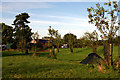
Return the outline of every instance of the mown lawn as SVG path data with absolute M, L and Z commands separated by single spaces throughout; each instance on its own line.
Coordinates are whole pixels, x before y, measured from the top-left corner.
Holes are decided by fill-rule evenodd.
M 120 78 L 120 74 L 116 71 L 112 70 L 107 71 L 104 73 L 98 71 L 97 67 L 93 68 L 92 66 L 88 65 L 80 64 L 80 61 L 84 59 L 89 54 L 93 51 L 92 50 L 91 48 L 74 48 L 74 53 L 70 53 L 69 50 L 70 49 L 60 49 L 60 51 L 61 52 L 57 53 L 57 59 L 48 58 L 48 53 L 40 52 L 42 53 L 37 53 L 38 56 L 32 56 L 32 52 L 29 53 L 29 55 L 24 55 L 23 53 L 16 51 L 3 51 L 2 64 L 2 72 L 3 78 Z M 118 48 L 116 47 L 114 47 L 113 59 L 115 60 L 115 59 L 118 55 Z M 98 50 L 98 54 L 102 57 L 103 57 L 102 52 L 103 54 L 103 47 L 99 47 Z

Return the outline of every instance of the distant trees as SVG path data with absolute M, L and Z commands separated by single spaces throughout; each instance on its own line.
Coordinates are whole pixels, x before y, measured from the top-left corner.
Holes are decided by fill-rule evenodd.
M 104 47 L 105 51 L 106 52 L 104 52 L 106 56 L 104 56 L 106 61 L 107 61 L 108 65 L 111 66 L 112 64 L 112 58 L 113 46 L 112 48 L 113 44 L 113 39 L 116 35 L 117 30 L 118 32 L 119 26 L 114 25 L 116 24 L 120 24 L 120 22 L 118 23 L 117 21 L 118 11 L 119 13 L 118 8 L 118 6 L 117 1 L 110 2 L 110 1 L 107 3 L 105 3 L 103 4 L 108 6 L 108 7 L 106 10 L 103 6 L 102 8 L 99 3 L 97 4 L 96 5 L 97 8 L 96 9 L 92 7 L 91 8 L 87 8 L 87 10 L 89 14 L 88 16 L 90 20 L 89 23 L 95 24 L 95 25 L 97 28 L 101 33 L 102 34 L 101 37 L 103 40 L 107 40 L 106 44 L 105 42 L 106 46 Z
M 16 18 L 13 23 L 13 25 L 15 25 L 14 31 L 15 29 L 14 36 L 14 37 L 17 43 L 17 47 L 21 49 L 22 49 L 22 51 L 26 49 L 26 52 L 24 53 L 28 54 L 28 48 L 27 50 L 28 44 L 28 42 L 30 42 L 32 38 L 31 39 L 31 35 L 34 33 L 32 33 L 30 27 L 26 24 L 31 23 L 27 20 L 30 16 L 27 14 L 29 13 L 22 13 L 20 14 L 15 16 Z
M 9 26 L 4 23 L 0 23 L 0 26 L 2 26 L 2 44 L 6 44 L 14 42 L 13 41 L 13 27 L 11 26 Z
M 97 30 L 93 31 L 92 33 L 87 32 L 83 33 L 85 34 L 84 37 L 87 42 L 88 46 L 92 47 L 93 48 L 93 52 L 96 53 L 97 53 L 97 49 L 98 41 L 98 35 L 96 31 Z
M 69 46 L 71 54 L 72 52 L 73 54 L 73 47 L 75 42 L 77 38 L 76 35 L 75 35 L 71 33 L 67 33 L 69 34 L 65 34 L 63 38 L 65 44 L 66 42 Z

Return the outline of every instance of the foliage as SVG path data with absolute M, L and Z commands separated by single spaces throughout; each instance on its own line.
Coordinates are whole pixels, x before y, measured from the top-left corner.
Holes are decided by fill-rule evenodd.
M 85 36 L 82 36 L 79 40 L 80 46 L 83 47 L 88 46 L 88 42 L 90 41 L 87 41 Z
M 71 33 L 66 33 L 68 34 L 65 34 L 63 38 L 65 44 L 66 42 L 69 46 L 71 53 L 73 53 L 73 48 L 75 43 L 77 39 L 76 35 L 75 35 Z
M 13 23 L 13 25 L 15 25 L 14 31 L 15 29 L 14 36 L 14 37 L 18 45 L 18 47 L 19 47 L 23 50 L 28 46 L 28 42 L 32 41 L 31 40 L 31 36 L 33 33 L 31 31 L 30 27 L 27 25 L 25 24 L 31 23 L 27 20 L 30 16 L 27 14 L 29 13 L 22 13 L 20 14 L 15 16 L 16 18 Z
M 38 40 L 39 42 L 39 36 L 38 32 L 36 32 L 32 34 L 32 37 L 35 42 L 33 43 L 34 45 L 34 51 L 33 55 L 36 55 L 37 49 L 38 44 L 39 46 Z
M 110 43 L 112 40 L 112 38 L 114 38 L 118 29 L 119 29 L 119 26 L 114 25 L 117 23 L 119 24 L 117 21 L 118 12 L 118 8 L 117 1 L 113 1 L 113 6 L 112 3 L 110 1 L 107 3 L 105 3 L 103 4 L 108 6 L 108 7 L 106 10 L 103 6 L 102 8 L 98 2 L 96 5 L 97 9 L 96 9 L 92 7 L 91 8 L 87 8 L 87 10 L 89 14 L 88 16 L 90 20 L 89 23 L 95 24 L 95 25 L 100 32 L 102 33 L 101 38 L 104 39 L 108 39 Z
M 96 53 L 96 49 L 98 45 L 98 35 L 96 31 L 96 30 L 91 33 L 87 32 L 84 33 L 84 37 L 88 45 L 89 46 L 93 48 L 93 52 Z
M 57 48 L 58 53 L 59 52 L 59 48 L 61 40 L 61 36 L 58 32 L 58 30 L 54 30 L 53 27 L 52 29 L 50 25 L 48 30 L 49 34 L 48 35 L 50 36 L 50 40 L 49 45 L 49 47 L 51 42 L 52 47 L 52 51 L 51 51 L 53 56 L 55 56 L 55 50 L 54 49 L 56 44 Z
M 58 32 L 58 30 L 55 35 L 55 43 L 57 47 L 57 52 L 59 52 L 59 49 L 61 41 L 61 36 Z
M 2 26 L 2 44 L 14 43 L 13 42 L 13 37 L 12 39 L 13 35 L 13 27 L 11 26 L 9 26 L 4 23 L 0 23 L 0 26 Z
M 119 10 L 118 12 L 118 6 L 117 1 L 112 1 L 114 2 L 109 1 L 108 3 L 104 3 L 105 6 L 106 4 L 107 8 L 101 7 L 99 3 L 96 4 L 97 9 L 96 7 L 96 9 L 92 7 L 91 8 L 87 8 L 87 10 L 89 14 L 88 16 L 90 20 L 89 23 L 95 24 L 95 25 L 97 28 L 101 33 L 102 34 L 101 37 L 103 40 L 108 40 L 104 42 L 107 42 L 103 44 L 105 44 L 104 50 L 105 52 L 104 51 L 105 55 L 105 59 L 109 66 L 111 66 L 113 63 L 112 59 L 113 45 L 113 39 L 115 38 L 116 34 L 117 30 L 118 32 L 119 26 L 116 26 L 117 23 L 120 24 L 120 21 L 117 21 L 118 14 Z
M 69 43 L 70 35 L 73 39 L 74 40 L 78 39 L 77 38 L 77 36 L 71 33 L 66 33 L 68 34 L 65 34 L 63 38 L 64 42 L 65 43 Z M 73 42 L 74 42 L 74 41 L 73 40 Z

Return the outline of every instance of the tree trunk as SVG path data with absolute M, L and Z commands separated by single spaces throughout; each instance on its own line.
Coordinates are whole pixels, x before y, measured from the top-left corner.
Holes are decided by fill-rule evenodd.
M 109 48 L 108 44 L 104 44 L 104 60 L 106 65 L 108 66 L 108 54 Z
M 105 44 L 104 47 L 104 58 L 105 62 L 107 65 L 108 67 L 108 64 L 110 68 L 113 64 L 112 56 L 113 50 L 113 44 Z
M 59 44 L 57 47 L 57 51 L 59 54 Z
M 34 51 L 33 55 L 36 56 L 37 55 L 36 52 L 36 44 L 34 47 Z
M 25 49 L 25 54 L 28 54 L 28 46 L 26 44 Z
M 70 46 L 70 50 L 72 54 L 73 52 L 73 46 Z
M 28 54 L 28 49 L 26 49 L 25 54 Z
M 53 57 L 55 54 L 54 45 L 53 47 L 52 45 L 52 51 Z

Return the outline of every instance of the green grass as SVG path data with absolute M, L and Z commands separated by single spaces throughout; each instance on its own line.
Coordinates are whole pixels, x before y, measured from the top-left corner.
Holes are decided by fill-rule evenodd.
M 42 53 L 44 52 L 38 53 L 36 54 L 39 56 L 32 56 L 32 52 L 29 53 L 29 55 L 24 55 L 23 53 L 16 51 L 3 51 L 2 64 L 2 72 L 3 78 L 119 78 L 120 76 L 117 71 L 111 70 L 105 73 L 99 72 L 97 68 L 93 68 L 89 65 L 86 65 L 80 64 L 80 61 L 84 59 L 88 54 L 92 52 L 92 49 L 88 48 L 74 48 L 74 53 L 70 53 L 70 50 L 68 49 L 60 49 L 60 51 L 61 52 L 57 53 L 57 59 L 48 58 L 48 53 Z M 113 59 L 115 59 L 117 57 L 118 51 L 117 47 L 114 47 Z M 103 57 L 102 53 L 103 48 L 101 47 L 99 47 L 98 50 L 98 54 L 102 57 Z

